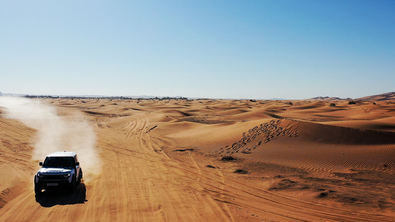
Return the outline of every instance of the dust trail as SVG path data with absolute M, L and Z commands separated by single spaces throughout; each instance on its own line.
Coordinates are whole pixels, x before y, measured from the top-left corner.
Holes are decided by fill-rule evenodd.
M 67 116 L 59 116 L 55 107 L 37 100 L 18 97 L 4 97 L 0 96 L 0 106 L 5 110 L 5 117 L 18 120 L 28 126 L 37 130 L 34 148 L 32 156 L 33 160 L 43 160 L 47 154 L 58 151 L 73 151 L 77 153 L 79 157 L 79 161 L 84 172 L 84 180 L 88 180 L 94 175 L 99 173 L 101 168 L 100 161 L 95 146 L 96 140 L 96 136 L 94 131 L 87 120 L 80 114 L 75 114 Z

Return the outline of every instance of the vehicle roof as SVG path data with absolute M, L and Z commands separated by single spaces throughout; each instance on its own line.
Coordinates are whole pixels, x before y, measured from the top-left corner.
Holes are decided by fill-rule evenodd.
M 74 152 L 62 151 L 64 152 L 55 152 L 48 155 L 46 156 L 49 157 L 75 157 L 76 155 L 76 153 Z

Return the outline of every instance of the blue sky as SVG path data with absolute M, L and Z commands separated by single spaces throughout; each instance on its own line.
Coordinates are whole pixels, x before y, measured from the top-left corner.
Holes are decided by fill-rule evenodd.
M 326 1 L 313 0 L 239 1 L 189 0 L 169 1 L 17 1 L 0 1 L 0 91 L 12 93 L 79 95 L 116 95 L 131 96 L 136 95 L 204 97 L 219 98 L 307 98 L 318 96 L 358 97 L 392 91 L 395 85 L 395 0 L 356 0 Z

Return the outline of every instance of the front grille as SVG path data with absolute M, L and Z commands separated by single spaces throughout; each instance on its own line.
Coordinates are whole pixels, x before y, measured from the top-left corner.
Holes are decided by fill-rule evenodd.
M 43 174 L 42 179 L 50 180 L 54 180 L 65 179 L 64 175 L 44 175 Z

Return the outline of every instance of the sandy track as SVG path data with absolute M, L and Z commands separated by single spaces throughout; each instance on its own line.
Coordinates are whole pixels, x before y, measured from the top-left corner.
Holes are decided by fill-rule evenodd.
M 202 188 L 186 175 L 181 166 L 160 153 L 155 152 L 150 136 L 145 133 L 147 120 L 140 120 L 132 133 L 136 136 L 129 140 L 120 141 L 119 135 L 112 136 L 119 139 L 116 146 L 111 145 L 111 140 L 107 140 L 100 146 L 102 151 L 101 155 L 103 163 L 102 174 L 86 184 L 86 201 L 82 204 L 75 195 L 66 201 L 62 196 L 58 196 L 54 199 L 46 198 L 41 205 L 35 199 L 31 184 L 26 184 L 25 189 L 2 209 L 0 219 L 2 221 L 46 221 L 52 218 L 58 221 L 69 221 L 74 218 L 83 221 L 173 221 L 177 220 L 204 221 L 208 218 L 220 221 L 229 220 L 229 215 L 211 196 L 200 192 Z M 109 132 L 105 132 L 108 138 Z

